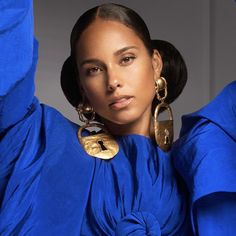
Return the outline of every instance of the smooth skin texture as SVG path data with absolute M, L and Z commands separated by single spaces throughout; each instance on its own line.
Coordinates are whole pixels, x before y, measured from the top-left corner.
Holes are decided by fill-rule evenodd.
M 144 44 L 137 34 L 131 29 L 119 22 L 108 20 L 103 20 L 98 18 L 83 32 L 77 44 L 76 50 L 77 56 L 77 63 L 81 85 L 88 103 L 93 107 L 95 112 L 101 116 L 104 124 L 111 133 L 115 135 L 138 134 L 150 137 L 150 130 L 152 119 L 151 108 L 155 93 L 155 86 L 154 79 L 160 77 L 162 66 L 161 56 L 156 49 L 151 56 Z

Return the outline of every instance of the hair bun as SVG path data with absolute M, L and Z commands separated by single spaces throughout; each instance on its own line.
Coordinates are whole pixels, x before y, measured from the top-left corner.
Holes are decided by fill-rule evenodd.
M 72 56 L 69 56 L 64 63 L 61 72 L 61 86 L 65 96 L 72 106 L 77 107 L 78 103 L 79 105 L 81 95 L 79 89 L 76 79 L 77 79 L 77 72 L 76 63 Z
M 184 60 L 182 56 L 178 50 L 170 43 L 166 41 L 162 40 L 152 40 L 152 45 L 153 49 L 157 49 L 159 52 L 162 58 L 163 64 L 161 75 L 162 76 L 166 79 L 168 86 L 167 91 L 168 89 L 168 95 L 166 101 L 169 104 L 173 102 L 181 93 L 186 84 L 187 80 L 187 68 Z

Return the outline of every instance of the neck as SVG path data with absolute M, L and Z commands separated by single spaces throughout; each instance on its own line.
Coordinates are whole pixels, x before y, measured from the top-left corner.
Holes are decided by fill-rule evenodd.
M 111 122 L 112 121 L 104 120 L 103 122 L 110 134 L 111 133 L 113 135 L 120 135 L 118 136 L 133 134 L 143 135 L 144 136 L 153 138 L 154 137 L 152 116 L 151 115 L 147 118 L 149 119 L 142 117 L 136 120 L 126 124 L 119 124 Z

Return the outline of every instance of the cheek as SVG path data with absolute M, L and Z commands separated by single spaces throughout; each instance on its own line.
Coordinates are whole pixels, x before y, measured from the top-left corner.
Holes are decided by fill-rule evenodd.
M 136 84 L 136 85 L 140 91 L 142 96 L 145 98 L 147 95 L 147 98 L 149 98 L 153 96 L 155 92 L 154 73 L 153 69 L 151 65 L 152 64 L 143 64 L 139 66 L 138 66 L 135 72 L 135 76 L 134 80 Z
M 88 81 L 90 82 L 86 82 L 82 85 L 84 92 L 85 90 L 85 95 L 87 99 L 88 99 L 90 103 L 94 108 L 100 105 L 102 100 L 104 99 L 104 87 L 102 83 L 98 81 Z
M 139 87 L 140 99 L 140 103 L 141 103 L 145 106 L 152 104 L 152 102 L 155 96 L 155 87 L 154 76 L 152 68 L 147 68 L 147 69 L 143 71 L 142 77 L 140 79 Z

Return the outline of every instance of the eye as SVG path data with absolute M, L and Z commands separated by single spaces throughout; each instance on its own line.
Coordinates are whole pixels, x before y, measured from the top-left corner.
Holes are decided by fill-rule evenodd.
M 137 57 L 133 56 L 126 56 L 122 58 L 120 62 L 121 65 L 128 65 L 132 63 L 132 61 Z
M 94 76 L 101 72 L 103 70 L 101 68 L 97 67 L 92 67 L 87 69 L 86 70 L 86 75 L 89 76 Z

